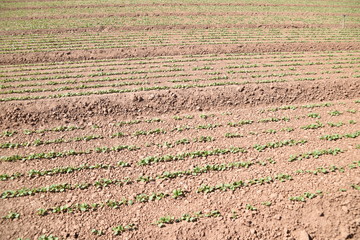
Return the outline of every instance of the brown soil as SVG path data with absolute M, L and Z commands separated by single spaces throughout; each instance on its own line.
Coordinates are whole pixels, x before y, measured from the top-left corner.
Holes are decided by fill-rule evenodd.
M 323 51 L 344 50 L 360 50 L 360 43 L 356 42 L 342 42 L 336 43 L 332 42 L 324 43 L 311 43 L 284 43 L 280 44 L 274 43 L 260 44 L 262 43 L 248 44 L 239 44 L 223 45 L 219 46 L 215 45 L 172 46 L 130 48 L 114 49 L 88 50 L 61 51 L 29 53 L 25 54 L 3 54 L 0 64 L 9 64 L 28 63 L 54 61 L 61 61 L 90 60 L 101 59 L 124 58 L 140 57 L 165 56 L 170 52 L 172 56 L 181 55 L 206 54 L 244 53 L 277 52 Z
M 160 113 L 169 111 L 174 112 L 189 109 L 195 110 L 200 109 L 208 110 L 213 109 L 219 109 L 236 106 L 241 107 L 250 105 L 254 106 L 272 104 L 283 104 L 302 103 L 308 101 L 317 101 L 315 100 L 328 101 L 334 99 L 343 99 L 360 97 L 360 83 L 356 80 L 352 81 L 348 80 L 338 80 L 334 81 L 317 81 L 314 83 L 280 83 L 264 85 L 249 85 L 237 87 L 214 87 L 206 89 L 159 91 L 139 93 L 126 93 L 119 95 L 100 97 L 76 97 L 68 99 L 31 101 L 23 103 L 12 102 L 11 104 L 2 106 L 0 120 L 4 123 L 4 127 L 10 127 L 14 124 L 27 124 L 41 122 L 49 122 L 61 119 L 75 121 L 78 119 L 87 119 L 97 115 L 101 115 L 105 113 L 116 118 L 120 114 L 127 114 L 124 116 L 134 116 L 140 112 L 143 114 L 150 114 L 155 111 Z M 41 108 L 39 109 L 37 103 L 41 102 Z M 208 103 L 211 102 L 211 109 Z
M 0 239 L 38 239 L 43 235 L 52 235 L 64 239 L 279 239 L 287 240 L 360 239 L 360 147 L 359 143 L 360 105 L 359 57 L 360 43 L 346 41 L 347 37 L 336 39 L 299 37 L 296 42 L 284 42 L 211 45 L 197 42 L 193 45 L 152 47 L 150 39 L 159 32 L 153 31 L 140 47 L 112 49 L 60 51 L 0 54 Z M 172 29 L 249 28 L 297 28 L 340 27 L 333 25 L 270 24 L 230 25 L 185 24 L 176 26 L 141 26 L 74 29 L 41 29 L 0 32 L 9 41 L 25 41 L 24 48 L 33 46 L 27 34 L 47 34 L 51 33 L 64 34 L 62 41 L 74 32 L 110 33 L 119 34 L 125 31 Z M 68 167 L 84 167 L 84 165 L 96 167 L 30 178 L 29 173 Z M 110 94 L 104 90 L 136 89 L 144 86 L 170 87 L 169 91 L 142 89 L 136 92 L 116 93 Z M 309 6 L 334 7 L 324 0 L 324 5 L 250 4 L 256 6 Z M 113 227 L 135 224 L 136 229 L 124 231 L 115 236 Z M 108 200 L 120 201 L 125 199 L 135 202 L 112 208 L 107 206 Z M 154 201 L 139 197 L 154 193 L 162 193 L 170 195 Z M 166 216 L 182 219 L 160 227 L 157 221 Z M 151 4 L 108 5 L 88 5 L 87 7 L 155 6 Z M 112 147 L 121 145 L 136 146 L 139 149 L 114 151 Z M 132 181 L 127 184 L 115 184 L 103 179 L 127 179 Z M 77 126 L 82 128 L 69 131 L 55 131 L 60 126 Z M 185 222 L 186 214 L 194 215 L 200 211 L 205 213 L 198 218 Z M 75 207 L 82 203 L 82 211 L 66 212 L 67 207 Z M 69 184 L 75 188 L 60 191 L 58 184 Z M 229 168 L 235 162 L 245 162 L 250 166 Z M 230 190 L 238 181 L 245 181 L 248 185 Z M 161 161 L 146 165 L 138 164 L 144 159 Z M 93 95 L 70 97 L 73 93 L 89 92 Z M 183 196 L 172 197 L 175 189 L 183 190 Z M 23 97 L 45 97 L 38 100 L 17 100 Z M 205 215 L 217 209 L 221 215 L 210 217 Z M 303 140 L 301 144 L 289 145 L 287 140 Z M 208 184 L 210 193 L 201 192 L 199 188 Z M 51 158 L 44 153 L 68 153 Z M 100 136 L 103 138 L 80 140 L 85 136 Z M 279 180 L 281 174 L 291 175 L 291 179 Z M 38 215 L 38 209 L 48 209 L 44 216 Z M 232 149 L 210 156 L 217 149 Z M 230 147 L 241 147 L 245 152 L 237 152 Z M 168 15 L 198 14 L 169 12 Z M 106 204 L 94 211 L 95 203 Z M 212 137 L 211 141 L 198 141 L 203 137 Z M 120 161 L 128 163 L 127 167 L 116 165 Z M 23 144 L 9 149 L 6 144 Z M 97 236 L 93 229 L 102 231 L 103 235 Z M 145 85 L 130 85 L 140 80 Z M 200 84 L 218 83 L 215 87 Z M 324 150 L 341 151 L 332 154 Z M 229 133 L 239 135 L 228 138 Z M 261 151 L 258 145 L 267 147 Z M 167 35 L 177 38 L 176 33 Z M 179 4 L 164 4 L 175 7 Z M 90 17 L 105 17 L 100 14 Z M 79 89 L 65 89 L 74 86 Z M 6 197 L 13 193 L 18 196 Z M 332 136 L 332 141 L 324 139 Z M 233 85 L 219 86 L 228 83 Z

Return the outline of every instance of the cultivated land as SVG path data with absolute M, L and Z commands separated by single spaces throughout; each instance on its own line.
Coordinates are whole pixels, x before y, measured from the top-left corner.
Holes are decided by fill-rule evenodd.
M 0 239 L 273 239 L 360 239 L 360 0 L 329 1 L 228 1 L 224 0 L 202 1 L 137 0 L 133 1 L 50 0 L 8 1 L 0 0 L 0 170 L 1 220 Z

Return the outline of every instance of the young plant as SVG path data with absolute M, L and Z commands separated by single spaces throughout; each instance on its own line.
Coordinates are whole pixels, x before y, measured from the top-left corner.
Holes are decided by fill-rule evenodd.
M 9 212 L 8 214 L 2 217 L 2 219 L 9 219 L 11 220 L 20 218 L 20 214 L 15 212 Z

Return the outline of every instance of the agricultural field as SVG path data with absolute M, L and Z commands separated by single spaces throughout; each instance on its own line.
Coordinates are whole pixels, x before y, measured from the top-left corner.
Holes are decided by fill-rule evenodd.
M 95 239 L 360 239 L 360 0 L 277 1 L 273 0 L 181 0 L 126 1 L 104 0 L 0 0 L 0 234 L 0 239 L 32 240 Z

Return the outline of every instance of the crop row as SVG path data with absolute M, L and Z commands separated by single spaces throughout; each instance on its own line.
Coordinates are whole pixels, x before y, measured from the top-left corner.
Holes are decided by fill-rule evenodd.
M 32 142 L 12 143 L 9 142 L 0 144 L 0 148 L 18 148 L 22 147 L 35 146 L 46 145 L 56 143 L 67 143 L 71 142 L 88 141 L 96 139 L 102 139 L 103 137 L 99 135 L 91 135 L 87 136 L 76 137 L 69 139 L 59 138 L 51 140 L 45 140 L 37 139 Z
M 37 193 L 52 192 L 63 192 L 68 190 L 81 189 L 86 189 L 93 186 L 100 188 L 106 187 L 110 185 L 116 185 L 131 184 L 135 182 L 149 182 L 158 179 L 173 179 L 178 177 L 190 175 L 194 176 L 209 172 L 210 171 L 226 171 L 238 168 L 247 168 L 256 163 L 250 162 L 232 162 L 234 163 L 210 165 L 206 165 L 201 167 L 198 166 L 192 169 L 183 171 L 167 172 L 154 176 L 147 176 L 141 175 L 135 180 L 128 178 L 122 180 L 114 179 L 102 179 L 93 183 L 82 183 L 73 185 L 68 183 L 57 184 L 46 187 L 32 188 L 24 188 L 16 190 L 7 190 L 1 194 L 1 198 L 9 198 L 33 195 Z M 61 169 L 51 169 L 53 170 L 41 171 L 30 171 L 38 175 L 55 174 L 65 172 Z M 337 149 L 333 150 L 329 149 L 329 150 L 314 151 L 319 156 L 329 154 L 330 151 L 334 156 L 341 151 Z M 320 173 L 325 173 L 332 172 L 336 170 L 341 170 L 343 173 L 343 169 L 333 167 L 328 171 L 317 171 Z M 349 169 L 357 168 L 357 165 L 360 166 L 360 162 L 354 162 L 354 164 L 349 165 Z M 260 182 L 274 181 L 270 178 L 259 180 Z M 272 164 L 276 163 L 273 159 L 268 159 L 267 161 Z M 128 166 L 126 163 L 120 162 L 119 166 Z M 255 162 L 260 165 L 266 165 L 266 162 Z M 282 180 L 285 176 L 280 175 L 278 180 Z M 213 191 L 217 190 L 218 188 L 211 187 L 210 190 Z M 202 191 L 208 191 L 209 187 L 207 187 Z M 104 165 L 106 169 L 111 166 Z M 300 173 L 304 171 L 298 171 L 295 173 Z M 233 185 L 229 185 L 230 187 L 234 187 Z M 70 168 L 73 169 L 77 168 Z
M 52 207 L 44 209 L 42 208 L 37 210 L 37 215 L 44 216 L 53 213 L 65 213 L 84 212 L 91 211 L 89 210 L 95 211 L 99 209 L 107 207 L 113 209 L 117 209 L 123 206 L 127 206 L 132 205 L 136 203 L 144 203 L 159 200 L 166 198 L 171 197 L 175 199 L 185 196 L 186 191 L 181 189 L 174 189 L 171 195 L 167 193 L 160 192 L 156 193 L 146 194 L 145 193 L 139 194 L 130 199 L 126 198 L 121 198 L 123 199 L 119 201 L 111 200 L 107 200 L 103 202 L 99 203 L 95 203 L 87 204 L 89 203 L 76 204 L 68 206 L 69 205 L 62 206 Z
M 201 212 L 196 212 L 192 214 L 183 214 L 180 218 L 176 218 L 172 216 L 166 216 L 162 217 L 153 224 L 157 225 L 159 227 L 165 227 L 166 224 L 171 224 L 180 222 L 184 221 L 189 222 L 195 222 L 199 220 L 201 218 L 206 218 L 217 217 L 221 216 L 221 213 L 217 210 L 213 210 L 208 213 L 204 213 L 200 211 Z
M 133 199 L 124 198 L 119 201 L 111 200 L 107 200 L 103 203 L 89 203 L 75 204 L 70 206 L 66 205 L 37 210 L 37 215 L 43 216 L 52 213 L 72 213 L 77 211 L 81 211 L 83 212 L 93 210 L 98 210 L 99 208 L 110 207 L 116 209 L 122 206 L 132 205 L 136 202 L 141 203 L 145 203 L 151 201 L 160 200 L 167 197 L 171 194 L 161 193 L 143 194 L 145 193 L 136 195 Z M 292 176 L 288 174 L 279 174 L 272 177 L 271 176 L 240 181 L 233 182 L 228 184 L 224 184 L 224 183 L 213 186 L 206 185 L 202 185 L 197 188 L 196 193 L 203 193 L 207 194 L 218 190 L 223 191 L 227 191 L 229 190 L 234 191 L 239 188 L 246 187 L 251 187 L 255 185 L 261 185 L 268 184 L 272 183 L 276 181 L 283 182 L 290 181 L 294 180 Z M 184 190 L 178 189 L 174 189 L 172 192 L 172 198 L 186 197 L 186 193 L 190 193 Z M 340 169 L 345 169 L 342 167 L 338 167 L 332 166 L 333 172 Z M 357 164 L 360 168 L 360 162 L 357 162 Z M 323 173 L 323 174 L 327 174 L 329 172 Z
M 165 86 L 161 86 L 143 87 L 132 89 L 111 89 L 95 91 L 81 92 L 71 92 L 60 94 L 49 95 L 43 96 L 21 96 L 17 97 L 1 98 L 0 102 L 5 102 L 21 100 L 26 100 L 49 99 L 53 99 L 70 97 L 79 96 L 102 95 L 107 94 L 121 93 L 138 92 L 146 91 L 161 90 L 180 89 L 201 88 L 220 86 L 229 86 L 244 85 L 252 83 L 253 84 L 257 84 L 270 83 L 274 81 L 267 81 L 265 82 L 217 82 L 206 84 L 191 84 L 185 85 Z
M 343 134 L 339 134 L 325 135 L 321 136 L 320 139 L 325 140 L 331 141 L 335 141 L 343 138 L 356 138 L 360 136 L 360 131 L 357 131 L 353 133 Z
M 60 152 L 56 152 L 52 151 L 47 153 L 39 153 L 27 155 L 26 156 L 16 155 L 6 156 L 0 157 L 0 161 L 9 162 L 13 162 L 21 160 L 24 161 L 28 160 L 41 159 L 51 159 L 61 157 L 80 155 L 93 153 L 112 152 L 112 151 L 117 152 L 126 149 L 130 151 L 134 151 L 140 149 L 139 147 L 134 146 L 122 145 L 118 145 L 120 146 L 115 146 L 110 148 L 108 147 L 96 147 L 96 148 L 83 151 L 76 151 L 72 150 Z
M 107 70 L 107 73 L 101 68 L 99 72 L 86 75 L 82 74 L 72 75 L 47 75 L 39 77 L 32 77 L 10 78 L 1 79 L 0 82 L 7 83 L 22 82 L 37 81 L 37 83 L 18 85 L 13 87 L 35 86 L 48 85 L 56 85 L 61 83 L 52 81 L 47 83 L 39 83 L 39 81 L 50 80 L 59 80 L 70 79 L 81 80 L 77 82 L 79 83 L 98 82 L 98 77 L 102 77 L 106 76 L 111 80 L 124 80 L 147 79 L 144 77 L 153 78 L 149 73 L 185 72 L 184 73 L 186 77 L 186 72 L 202 69 L 201 71 L 197 71 L 196 75 L 212 73 L 206 70 L 213 70 L 213 67 L 206 66 L 189 69 L 176 67 L 154 70 L 144 70 L 142 65 L 141 70 L 137 70 L 116 72 Z M 313 65 L 323 65 L 329 67 L 329 70 L 336 68 L 336 69 L 345 68 L 353 68 L 359 61 L 352 60 L 350 61 L 343 61 L 341 65 L 334 65 L 334 62 L 318 62 L 275 64 L 263 63 L 262 65 L 258 64 L 229 65 L 223 68 L 217 69 L 212 75 L 221 75 L 240 73 L 259 73 L 257 74 L 243 76 L 250 79 L 263 78 L 275 78 L 273 77 L 281 78 L 290 76 L 313 75 L 318 75 L 318 72 L 304 72 L 300 73 L 292 72 L 283 72 L 288 69 L 278 69 L 281 67 L 292 67 L 288 70 L 293 71 L 297 69 L 293 67 L 298 67 Z M 334 71 L 325 71 L 326 69 L 319 73 L 322 75 L 327 74 L 341 73 L 343 72 L 338 70 Z M 72 84 L 77 83 L 73 80 L 70 80 L 62 82 Z M 137 76 L 123 77 L 123 75 L 139 75 L 144 74 L 143 76 Z M 247 69 L 245 70 L 238 71 L 232 70 L 225 70 L 227 69 Z M 109 76 L 116 76 L 119 75 L 122 77 L 110 78 Z M 278 73 L 267 73 L 271 70 Z M 2 88 L 9 88 L 5 84 Z M 172 74 L 176 76 L 183 76 L 178 74 Z M 86 77 L 92 77 L 89 79 L 83 79 Z M 154 78 L 159 78 L 155 74 Z M 267 74 L 258 74 L 262 72 Z M 27 76 L 32 73 L 26 73 Z M 2 94 L 9 93 L 11 92 L 5 92 Z M 33 73 L 36 75 L 40 73 Z M 152 68 L 157 66 L 151 66 Z M 263 69 L 267 67 L 267 70 Z M 2 76 L 6 78 L 6 75 Z
M 96 169 L 111 169 L 119 167 L 129 167 L 130 165 L 129 163 L 121 161 L 120 161 L 115 165 L 105 164 L 85 165 L 85 164 L 75 167 L 71 166 L 63 167 L 59 167 L 51 169 L 45 170 L 31 170 L 26 173 L 27 176 L 31 178 L 35 177 L 46 176 L 50 176 L 60 174 L 67 174 L 72 173 L 78 171 Z M 18 173 L 10 174 L 12 175 L 4 174 L 0 175 L 0 180 L 3 181 L 16 179 L 25 176 L 25 174 L 17 172 Z
M 182 58 L 166 57 L 140 57 L 123 59 L 121 62 L 111 59 L 92 60 L 74 61 L 66 62 L 25 64 L 15 65 L 6 65 L 0 66 L 0 69 L 5 68 L 5 70 L 0 70 L 0 72 L 16 72 L 40 70 L 63 69 L 71 69 L 91 67 L 122 66 L 120 65 L 139 65 L 143 66 L 147 64 L 166 64 L 200 62 L 209 62 L 222 61 L 239 60 L 244 61 L 248 60 L 273 59 L 273 61 L 290 61 L 294 60 L 299 61 L 308 61 L 303 58 L 308 58 L 321 61 L 328 60 L 333 60 L 338 57 L 341 59 L 349 60 L 358 59 L 357 56 L 358 51 L 353 50 L 351 51 L 343 51 L 321 52 L 317 52 L 306 56 L 298 53 L 293 53 L 284 55 L 282 52 L 262 53 L 236 53 L 221 55 L 214 54 L 210 55 L 189 55 Z M 18 67 L 20 68 L 11 69 L 14 67 Z

